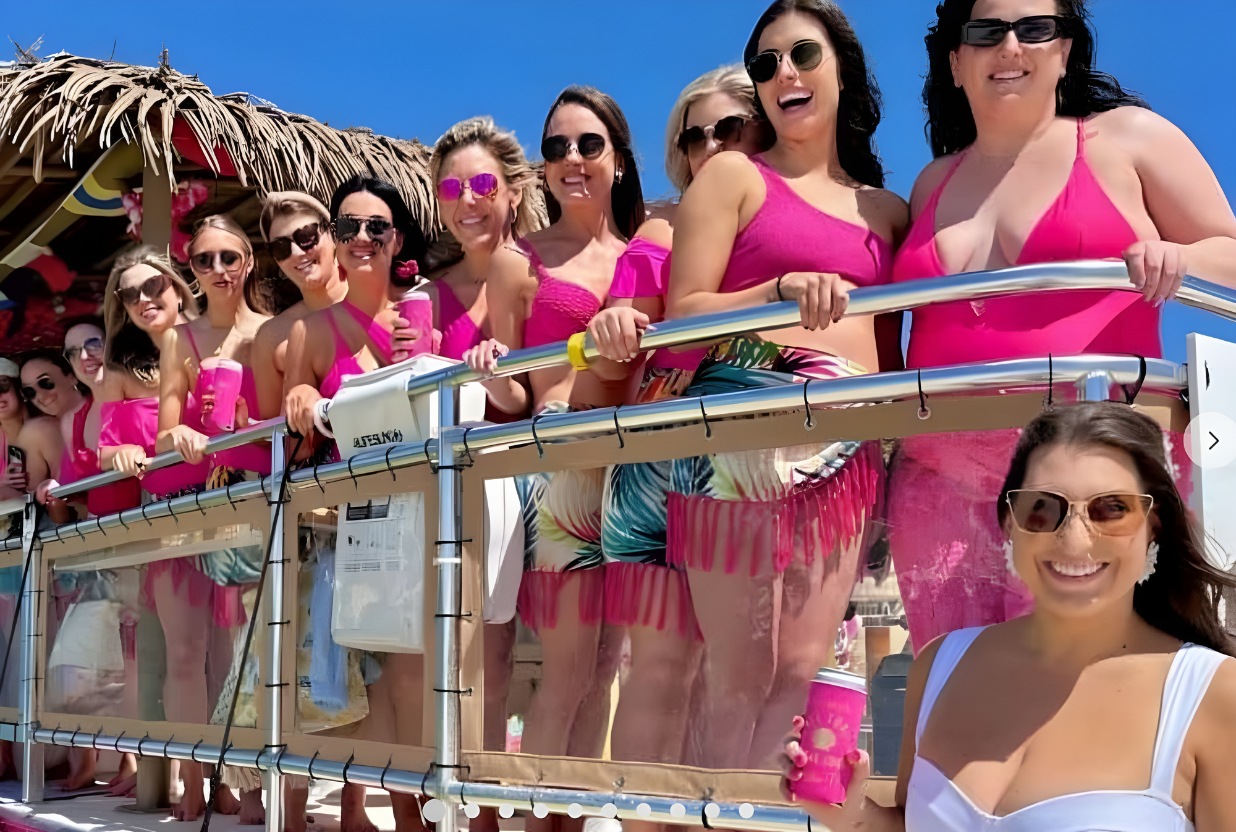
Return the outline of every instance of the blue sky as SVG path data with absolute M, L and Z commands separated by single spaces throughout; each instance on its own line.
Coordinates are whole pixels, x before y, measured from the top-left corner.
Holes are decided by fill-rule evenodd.
M 42 35 L 44 56 L 58 51 L 152 65 L 165 44 L 175 69 L 199 75 L 217 94 L 243 90 L 339 127 L 362 125 L 392 136 L 417 137 L 429 145 L 456 120 L 485 113 L 516 132 L 530 150 L 537 145 L 545 111 L 561 88 L 574 82 L 594 85 L 616 97 L 632 123 L 647 195 L 667 195 L 670 189 L 662 167 L 662 141 L 667 114 L 680 89 L 705 70 L 740 59 L 744 42 L 765 3 L 760 0 L 629 0 L 625 2 L 460 0 L 448 4 L 404 0 L 181 3 L 140 0 L 114 7 L 78 0 L 47 3 L 0 0 L 0 33 L 26 46 Z M 1099 66 L 1148 98 L 1154 108 L 1183 128 L 1210 161 L 1230 199 L 1236 198 L 1236 52 L 1230 46 L 1236 26 L 1236 1 L 1220 0 L 1090 0 L 1099 34 Z M 841 0 L 864 43 L 885 98 L 885 118 L 877 135 L 893 189 L 907 196 L 917 171 L 929 160 L 919 96 L 925 60 L 922 38 L 934 14 L 934 0 Z M 1174 305 L 1166 312 L 1165 337 L 1169 358 L 1184 360 L 1184 333 L 1197 330 L 1236 342 L 1236 326 Z

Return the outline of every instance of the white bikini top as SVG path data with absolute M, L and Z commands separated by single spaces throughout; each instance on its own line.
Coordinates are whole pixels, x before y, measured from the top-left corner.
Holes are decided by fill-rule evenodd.
M 1001 817 L 982 811 L 936 766 L 916 754 L 907 791 L 906 832 L 1177 832 L 1193 832 L 1194 827 L 1171 795 L 1185 736 L 1195 714 L 1224 655 L 1196 645 L 1186 644 L 1173 657 L 1164 689 L 1153 756 L 1149 789 L 1141 790 L 1101 790 L 1062 795 L 1035 803 Z M 916 729 L 916 747 L 937 698 L 961 658 L 984 628 L 978 627 L 952 632 L 940 645 L 926 683 Z

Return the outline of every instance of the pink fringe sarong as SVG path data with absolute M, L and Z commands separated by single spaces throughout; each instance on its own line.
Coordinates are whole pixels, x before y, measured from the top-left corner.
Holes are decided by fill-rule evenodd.
M 723 553 L 723 570 L 727 575 L 737 572 L 745 551 L 749 553 L 750 577 L 760 574 L 763 558 L 756 555 L 762 551 L 770 554 L 775 573 L 785 572 L 799 550 L 807 564 L 830 557 L 841 546 L 848 546 L 865 533 L 867 521 L 873 518 L 884 486 L 884 467 L 879 442 L 864 442 L 860 450 L 839 470 L 826 478 L 805 482 L 786 497 L 771 501 L 747 500 L 724 500 L 702 495 L 669 494 L 668 509 L 667 560 L 671 566 L 713 572 L 717 567 L 717 553 Z
M 672 628 L 684 639 L 702 641 L 702 635 L 693 608 L 687 575 L 680 570 L 652 564 L 612 560 L 604 565 L 604 612 L 606 623 L 621 627 L 642 626 L 664 631 Z
M 586 626 L 594 626 L 600 623 L 604 616 L 605 582 L 603 569 L 594 567 L 567 571 L 541 570 L 528 570 L 523 573 L 517 603 L 517 609 L 523 624 L 534 631 L 557 628 L 561 592 L 569 581 L 580 581 L 578 615 L 580 622 Z

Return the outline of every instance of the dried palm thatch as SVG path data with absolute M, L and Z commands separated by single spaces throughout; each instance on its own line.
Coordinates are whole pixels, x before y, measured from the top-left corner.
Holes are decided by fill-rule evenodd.
M 178 159 L 172 138 L 174 121 L 181 117 L 196 137 L 213 174 L 221 173 L 216 147 L 226 151 L 241 183 L 262 193 L 280 190 L 301 190 L 327 201 L 337 184 L 358 173 L 384 177 L 398 188 L 419 224 L 432 239 L 439 228 L 436 203 L 427 172 L 429 149 L 416 140 L 403 140 L 377 135 L 367 128 L 334 129 L 305 116 L 285 112 L 244 92 L 217 96 L 199 79 L 176 72 L 164 60 L 159 68 L 144 67 L 61 54 L 35 64 L 0 67 L 0 147 L 7 143 L 32 159 L 34 178 L 39 181 L 43 166 L 57 159 L 73 167 L 75 153 L 92 157 L 118 141 L 140 145 L 145 162 L 159 170 L 172 170 Z

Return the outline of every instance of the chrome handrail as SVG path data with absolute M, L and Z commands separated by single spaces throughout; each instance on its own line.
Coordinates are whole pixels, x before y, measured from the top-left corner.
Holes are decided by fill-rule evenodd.
M 692 397 L 667 399 L 656 402 L 545 415 L 536 419 L 535 434 L 531 418 L 504 424 L 479 424 L 452 428 L 441 444 L 455 444 L 469 452 L 539 442 L 545 444 L 643 429 L 747 417 L 767 413 L 801 410 L 805 404 L 822 408 L 854 404 L 871 404 L 916 400 L 921 393 L 928 397 L 988 391 L 1022 392 L 1054 384 L 1059 390 L 1082 385 L 1099 373 L 1108 385 L 1136 385 L 1140 378 L 1142 392 L 1176 395 L 1187 387 L 1187 375 L 1182 365 L 1163 359 L 1146 359 L 1143 378 L 1141 358 L 1127 355 L 1088 354 L 1079 356 L 1030 358 L 861 375 Z M 440 444 L 438 438 L 357 453 L 346 462 L 330 463 L 293 472 L 290 479 L 294 489 L 319 487 L 332 482 L 437 461 Z
M 1038 264 L 858 288 L 850 293 L 846 316 L 882 314 L 913 309 L 938 303 L 972 300 L 1043 291 L 1097 290 L 1139 292 L 1130 282 L 1125 264 L 1118 261 L 1085 261 L 1070 263 Z M 659 323 L 641 337 L 640 350 L 647 350 L 717 340 L 747 333 L 798 326 L 801 317 L 796 302 L 782 302 Z M 417 376 L 407 383 L 410 397 L 436 389 L 441 382 L 456 385 L 569 364 L 565 341 L 514 351 L 499 360 L 494 373 L 487 376 L 460 365 Z M 1192 276 L 1185 278 L 1175 301 L 1236 321 L 1236 291 Z M 591 361 L 599 356 L 590 339 L 585 343 L 584 356 Z
M 246 445 L 259 440 L 269 439 L 273 431 L 287 422 L 283 417 L 257 422 L 231 433 L 222 434 L 209 439 L 206 445 L 205 453 L 210 454 Z M 52 495 L 61 499 L 103 486 L 126 480 L 130 475 L 116 470 L 112 470 L 84 478 L 50 490 Z M 185 461 L 179 452 L 173 450 L 160 453 L 146 461 L 143 469 L 147 473 L 174 465 Z

